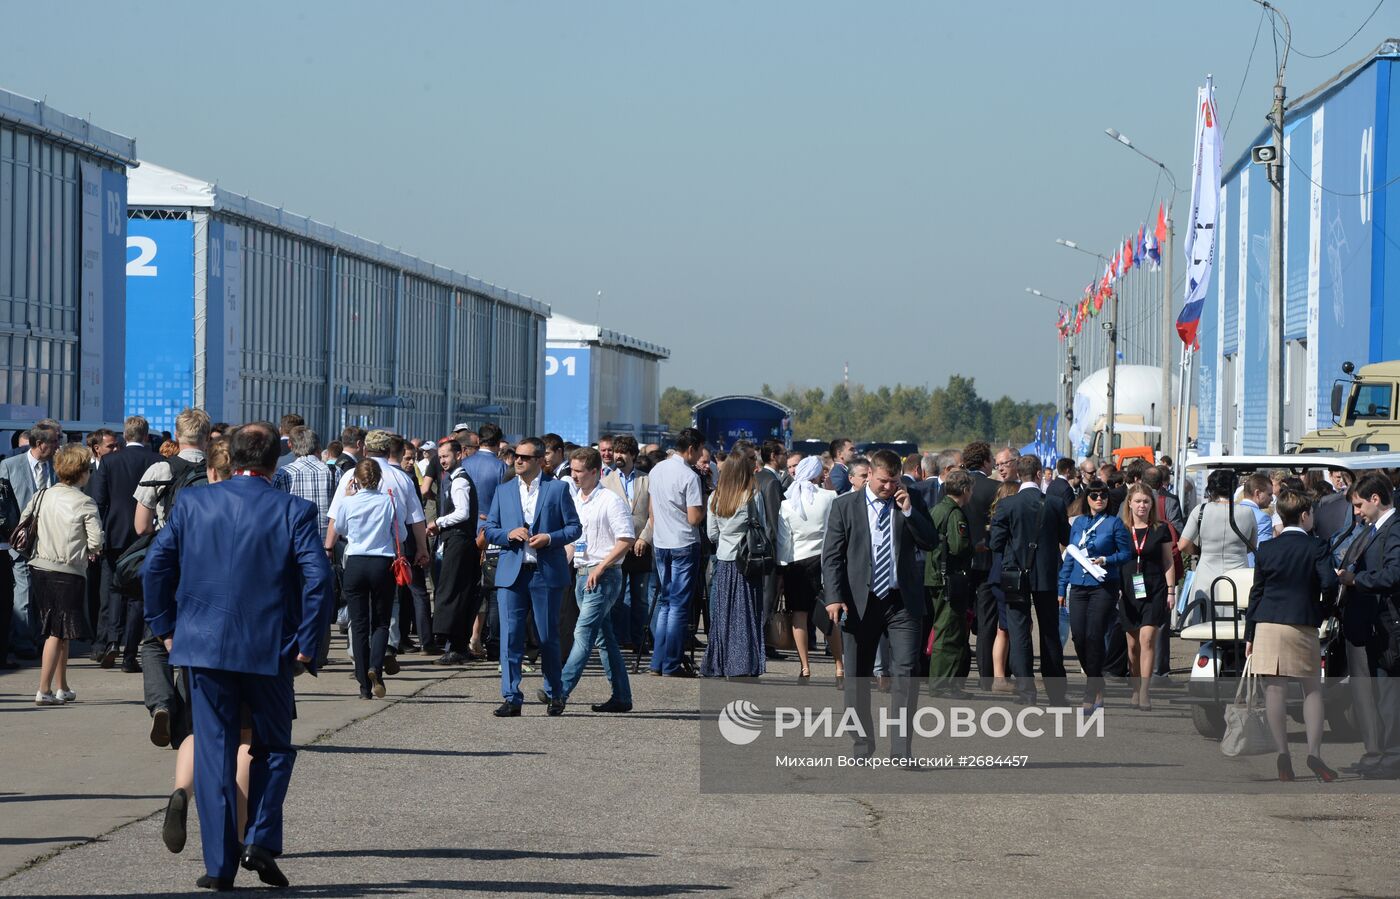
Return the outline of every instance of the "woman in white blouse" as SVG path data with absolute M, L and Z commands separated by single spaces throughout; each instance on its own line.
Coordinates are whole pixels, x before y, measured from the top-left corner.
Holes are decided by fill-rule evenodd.
M 792 616 L 792 629 L 801 667 L 800 678 L 809 678 L 808 620 L 814 608 L 826 609 L 822 601 L 821 555 L 828 515 L 836 493 L 818 486 L 824 475 L 821 457 L 809 456 L 798 463 L 793 482 L 788 488 L 779 516 L 779 562 L 782 567 L 786 605 Z M 838 683 L 843 679 L 842 641 L 839 633 L 832 639 L 835 622 L 826 622 L 823 626 L 832 650 Z

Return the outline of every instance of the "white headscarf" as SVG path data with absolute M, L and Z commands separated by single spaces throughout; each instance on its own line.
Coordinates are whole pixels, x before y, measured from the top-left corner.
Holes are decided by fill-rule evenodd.
M 803 519 L 807 519 L 806 507 L 820 489 L 816 482 L 823 474 L 823 466 L 820 456 L 807 456 L 802 459 L 797 466 L 792 484 L 788 488 L 785 494 L 786 498 L 795 502 Z

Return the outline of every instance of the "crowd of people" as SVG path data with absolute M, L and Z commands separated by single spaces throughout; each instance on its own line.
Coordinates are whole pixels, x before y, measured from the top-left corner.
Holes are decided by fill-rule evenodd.
M 719 451 L 696 429 L 683 429 L 666 450 L 618 433 L 578 447 L 552 434 L 509 441 L 496 424 L 462 425 L 436 440 L 348 426 L 328 445 L 297 415 L 234 427 L 187 408 L 167 441 L 139 417 L 66 443 L 57 421 L 39 421 L 0 465 L 0 522 L 10 541 L 0 563 L 0 664 L 38 660 L 37 706 L 76 702 L 67 667 L 72 643 L 87 643 L 99 667 L 141 674 L 153 744 L 179 748 L 164 835 L 172 852 L 184 847 L 186 807 L 198 796 L 209 887 L 230 882 L 238 864 L 279 882 L 280 812 L 249 792 L 284 791 L 291 764 L 292 676 L 331 664 L 331 636 L 338 622 L 362 700 L 386 697 L 403 653 L 425 654 L 441 666 L 498 665 L 503 719 L 524 713 L 524 675 L 539 668 L 543 683 L 533 694 L 550 717 L 564 714 L 596 647 L 609 695 L 593 712 L 627 714 L 635 701 L 628 666 L 656 677 L 759 677 L 784 650 L 795 654 L 800 682 L 811 682 L 814 653 L 831 656 L 835 683 L 865 725 L 855 749 L 871 754 L 870 683 L 911 712 L 922 687 L 940 699 L 968 699 L 971 689 L 1037 703 L 1036 660 L 1049 703 L 1103 709 L 1105 678 L 1126 679 L 1133 709 L 1150 710 L 1152 687 L 1170 676 L 1170 627 L 1201 613 L 1214 578 L 1241 567 L 1255 567 L 1245 638 L 1254 673 L 1266 677 L 1266 707 L 1283 779 L 1293 778 L 1286 733 L 1286 680 L 1301 682 L 1309 767 L 1324 780 L 1337 775 L 1321 761 L 1322 711 L 1317 627 L 1340 592 L 1365 777 L 1400 777 L 1400 691 L 1389 689 L 1400 632 L 1392 596 L 1400 586 L 1400 528 L 1393 528 L 1393 480 L 1385 473 L 1292 476 L 1211 472 L 1200 504 L 1173 494 L 1171 459 L 1115 465 L 1061 458 L 1054 464 L 984 443 L 903 458 L 885 449 L 862 458 L 844 438 L 820 455 L 791 454 L 780 441 L 741 441 Z M 1068 696 L 1065 629 L 1085 678 L 1082 695 Z M 253 577 L 271 585 L 259 601 L 226 586 Z M 907 737 L 890 752 L 909 755 Z

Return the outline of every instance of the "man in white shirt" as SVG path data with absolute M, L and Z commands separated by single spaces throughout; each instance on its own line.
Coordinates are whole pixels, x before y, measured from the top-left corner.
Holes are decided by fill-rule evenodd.
M 692 468 L 700 459 L 705 449 L 705 437 L 698 429 L 686 428 L 676 437 L 676 454 L 657 464 L 649 474 L 650 499 L 656 570 L 660 583 L 654 620 L 654 649 L 650 665 L 650 674 L 694 678 L 694 670 L 683 664 L 683 649 L 689 625 L 689 601 L 698 572 L 698 527 L 705 520 L 699 477 Z
M 464 665 L 470 660 L 469 639 L 472 626 L 476 618 L 480 592 L 476 587 L 480 577 L 479 554 L 475 542 L 479 505 L 471 478 L 461 466 L 462 446 L 456 439 L 447 439 L 437 446 L 437 456 L 444 475 L 440 493 L 439 516 L 428 527 L 428 534 L 438 538 L 442 561 L 436 584 L 436 614 L 426 625 L 420 624 L 420 630 L 425 646 L 431 643 L 431 633 L 438 632 L 447 635 L 446 653 L 436 661 L 442 665 Z
M 623 581 L 620 563 L 630 550 L 635 538 L 635 531 L 627 503 L 613 491 L 600 487 L 601 453 L 585 446 L 574 451 L 570 458 L 570 472 L 577 489 L 572 498 L 582 527 L 579 539 L 572 545 L 578 615 L 572 649 L 562 673 L 563 699 L 567 700 L 580 678 L 596 643 L 600 646 L 604 672 L 613 687 L 609 701 L 591 706 L 593 712 L 622 713 L 632 710 L 632 698 L 625 662 L 612 626 L 611 609 L 622 593 Z

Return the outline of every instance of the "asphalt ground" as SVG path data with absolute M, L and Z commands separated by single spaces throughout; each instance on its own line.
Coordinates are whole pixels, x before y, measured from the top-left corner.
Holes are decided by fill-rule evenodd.
M 519 719 L 495 719 L 489 713 L 500 700 L 494 664 L 446 672 L 410 655 L 384 702 L 360 702 L 343 662 L 301 689 L 296 736 L 302 743 L 287 804 L 285 871 L 294 885 L 284 896 L 615 895 L 835 896 L 937 894 L 1003 896 L 1022 890 L 1050 896 L 1376 896 L 1400 894 L 1400 863 L 1393 850 L 1400 800 L 1348 780 L 1327 788 L 1302 781 L 1247 795 L 1204 786 L 1192 793 L 968 793 L 948 771 L 905 773 L 907 791 L 848 793 L 840 772 L 816 772 L 831 788 L 780 793 L 701 793 L 702 736 L 715 720 L 697 681 L 637 677 L 635 712 L 620 716 L 594 715 L 586 705 L 606 699 L 607 687 L 596 667 L 589 670 L 564 717 L 550 718 L 533 702 Z M 203 870 L 193 810 L 189 845 L 179 857 L 165 851 L 158 832 L 175 754 L 150 746 L 138 678 L 79 664 L 71 677 L 79 702 L 61 709 L 33 708 L 33 669 L 1 675 L 0 894 L 144 897 L 189 894 Z M 1109 709 L 1110 721 L 1148 755 L 1168 744 L 1182 752 L 1213 751 L 1159 692 L 1152 716 Z M 1271 758 L 1238 760 L 1240 777 L 1265 783 Z M 832 692 L 830 662 L 820 660 L 808 690 Z M 1338 767 L 1360 754 L 1354 745 L 1327 745 L 1327 758 Z M 794 661 L 772 665 L 773 681 L 797 674 Z M 261 888 L 255 877 L 243 871 L 238 887 Z M 527 697 L 541 681 L 527 678 Z

